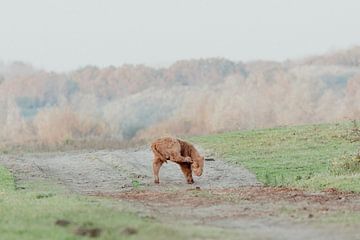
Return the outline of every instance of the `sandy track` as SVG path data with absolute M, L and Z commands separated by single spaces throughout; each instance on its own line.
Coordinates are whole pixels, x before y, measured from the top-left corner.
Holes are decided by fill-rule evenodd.
M 132 189 L 136 185 L 145 186 L 149 189 L 153 190 L 184 189 L 196 186 L 207 189 L 230 187 L 252 186 L 259 185 L 254 175 L 245 169 L 239 166 L 231 166 L 223 161 L 218 160 L 205 162 L 204 175 L 200 177 L 194 177 L 195 185 L 187 185 L 178 164 L 170 162 L 163 165 L 160 171 L 160 185 L 154 185 L 153 180 L 151 163 L 152 159 L 152 154 L 148 148 L 142 148 L 136 149 L 110 151 L 106 150 L 100 151 L 83 151 L 52 153 L 28 154 L 18 156 L 1 156 L 0 162 L 12 170 L 16 177 L 18 184 L 31 178 L 39 178 L 52 180 L 64 185 L 71 190 L 75 192 L 88 194 L 99 193 L 112 193 L 128 191 Z

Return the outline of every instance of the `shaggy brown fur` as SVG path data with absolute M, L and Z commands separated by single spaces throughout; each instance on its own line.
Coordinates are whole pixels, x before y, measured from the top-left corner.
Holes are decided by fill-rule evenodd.
M 201 176 L 202 174 L 204 163 L 204 157 L 200 156 L 200 155 L 193 145 L 182 140 L 168 137 L 158 139 L 152 143 L 151 148 L 154 154 L 153 166 L 154 182 L 159 184 L 159 171 L 162 164 L 168 160 L 172 161 L 180 165 L 180 167 L 188 183 L 190 184 L 194 183 L 192 175 L 192 170 L 196 176 Z

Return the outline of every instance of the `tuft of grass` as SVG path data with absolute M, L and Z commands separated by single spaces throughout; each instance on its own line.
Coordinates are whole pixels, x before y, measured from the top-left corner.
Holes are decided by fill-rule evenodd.
M 355 174 L 337 175 L 337 176 L 326 173 L 324 174 L 320 174 L 306 180 L 304 180 L 295 185 L 296 187 L 300 187 L 305 188 L 311 190 L 319 190 L 332 188 L 347 192 L 360 192 L 360 174 Z
M 356 173 L 360 173 L 360 152 L 356 153 L 358 154 L 345 154 L 343 155 L 331 162 L 329 170 L 332 174 L 336 175 L 340 175 Z
M 55 196 L 55 194 L 53 193 L 40 193 L 36 195 L 37 200 L 38 199 L 47 198 Z
M 12 175 L 11 174 L 8 170 L 1 166 L 0 167 L 0 194 L 3 193 L 10 191 L 15 190 L 14 180 Z
M 320 190 L 329 187 L 335 187 L 341 190 L 354 190 L 358 191 L 360 183 L 357 176 L 346 172 L 342 173 L 339 177 L 334 177 L 330 170 L 332 161 L 340 156 L 350 154 L 354 152 L 358 149 L 358 142 L 354 141 L 354 122 L 344 122 L 333 124 L 323 124 L 283 127 L 267 129 L 259 129 L 233 132 L 204 136 L 198 136 L 189 138 L 189 140 L 203 147 L 212 151 L 225 160 L 235 164 L 240 164 L 256 174 L 258 180 L 266 185 L 273 186 L 288 186 L 309 188 Z M 337 180 L 342 183 L 336 184 Z
M 360 140 L 360 128 L 357 121 L 355 120 L 353 120 L 352 123 L 352 127 L 348 132 L 347 136 L 348 140 L 350 140 L 352 142 L 359 142 Z

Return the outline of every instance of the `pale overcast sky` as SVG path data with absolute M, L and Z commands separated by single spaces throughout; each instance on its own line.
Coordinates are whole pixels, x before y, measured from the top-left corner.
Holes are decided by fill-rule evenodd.
M 58 71 L 69 70 L 89 64 L 101 66 L 120 65 L 125 63 L 146 64 L 153 66 L 164 66 L 181 59 L 212 57 L 225 57 L 230 59 L 247 61 L 256 59 L 281 60 L 326 52 L 330 50 L 349 47 L 360 44 L 360 1 L 354 0 L 149 0 L 0 0 L 0 60 L 5 61 L 21 60 L 33 64 L 37 67 Z

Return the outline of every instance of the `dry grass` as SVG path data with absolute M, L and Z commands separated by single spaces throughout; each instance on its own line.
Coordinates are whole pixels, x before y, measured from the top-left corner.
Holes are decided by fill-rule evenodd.
M 331 173 L 335 175 L 339 175 L 355 173 L 360 173 L 360 152 L 356 153 L 358 154 L 347 154 L 343 155 L 331 162 L 331 163 L 329 168 Z

